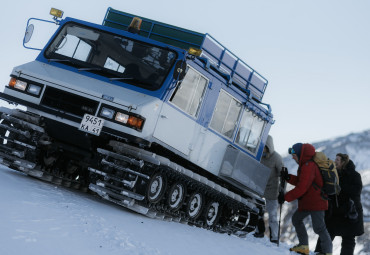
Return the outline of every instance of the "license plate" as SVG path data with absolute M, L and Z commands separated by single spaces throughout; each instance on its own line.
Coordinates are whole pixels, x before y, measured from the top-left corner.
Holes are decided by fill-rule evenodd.
M 99 136 L 104 123 L 104 119 L 88 114 L 85 114 L 80 124 L 79 130 L 92 134 Z

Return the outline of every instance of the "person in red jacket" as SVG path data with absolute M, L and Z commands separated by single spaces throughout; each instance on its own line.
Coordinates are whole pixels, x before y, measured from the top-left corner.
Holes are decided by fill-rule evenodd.
M 328 210 L 328 202 L 321 195 L 321 189 L 314 187 L 313 183 L 316 183 L 319 187 L 323 187 L 323 180 L 318 167 L 312 159 L 315 154 L 315 149 L 313 145 L 309 144 L 296 143 L 289 149 L 289 153 L 298 165 L 297 176 L 288 174 L 287 170 L 282 172 L 282 177 L 286 179 L 291 184 L 296 187 L 285 194 L 281 193 L 280 192 L 278 200 L 281 205 L 285 201 L 290 202 L 298 199 L 298 208 L 294 213 L 292 217 L 292 222 L 295 228 L 299 242 L 299 244 L 289 249 L 301 254 L 309 254 L 308 239 L 308 235 L 303 221 L 307 216 L 311 216 L 313 229 L 315 233 L 319 235 L 321 242 L 321 246 L 323 254 L 332 254 L 332 242 L 329 234 L 326 228 L 324 220 L 325 210 Z

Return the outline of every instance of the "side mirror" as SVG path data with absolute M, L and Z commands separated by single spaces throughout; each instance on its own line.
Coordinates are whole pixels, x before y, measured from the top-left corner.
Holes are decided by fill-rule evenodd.
M 58 28 L 55 21 L 44 20 L 35 18 L 30 18 L 27 22 L 27 26 L 25 32 L 23 40 L 23 46 L 28 49 L 37 50 L 42 50 L 46 44 L 49 40 L 51 34 L 55 33 L 56 29 Z M 36 28 L 37 25 L 37 30 Z
M 34 26 L 35 25 L 32 24 L 28 25 L 26 29 L 24 38 L 23 40 L 24 44 L 28 43 L 30 40 L 32 36 L 34 30 Z

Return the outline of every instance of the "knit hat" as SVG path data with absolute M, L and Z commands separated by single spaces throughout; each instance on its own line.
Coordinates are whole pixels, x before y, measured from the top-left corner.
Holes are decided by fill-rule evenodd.
M 291 149 L 290 147 L 288 151 L 289 153 L 290 154 L 296 154 L 299 160 L 301 153 L 302 146 L 303 144 L 301 143 L 297 143 L 293 145 Z

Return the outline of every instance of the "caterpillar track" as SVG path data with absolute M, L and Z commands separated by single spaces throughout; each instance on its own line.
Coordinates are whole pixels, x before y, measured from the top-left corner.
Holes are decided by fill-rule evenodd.
M 0 159 L 2 164 L 36 178 L 59 185 L 72 188 L 86 192 L 88 191 L 88 186 L 83 178 L 81 168 L 85 164 L 82 161 L 77 169 L 77 163 L 73 165 L 74 160 L 69 157 L 63 158 L 63 149 L 58 147 L 58 143 L 52 144 L 45 132 L 44 128 L 40 125 L 42 118 L 29 112 L 25 112 L 17 109 L 12 110 L 5 108 L 0 108 Z
M 256 225 L 258 212 L 264 205 L 252 196 L 244 197 L 224 187 L 212 180 L 198 174 L 162 156 L 156 154 L 145 149 L 126 144 L 111 137 L 104 146 L 97 147 L 90 152 L 86 152 L 55 140 L 48 135 L 44 128 L 43 118 L 31 113 L 18 110 L 10 110 L 6 108 L 1 108 L 0 139 L 1 139 L 0 152 L 1 163 L 11 168 L 45 181 L 87 192 L 95 193 L 104 199 L 152 218 L 179 222 L 204 228 L 223 233 L 242 235 L 253 230 Z

